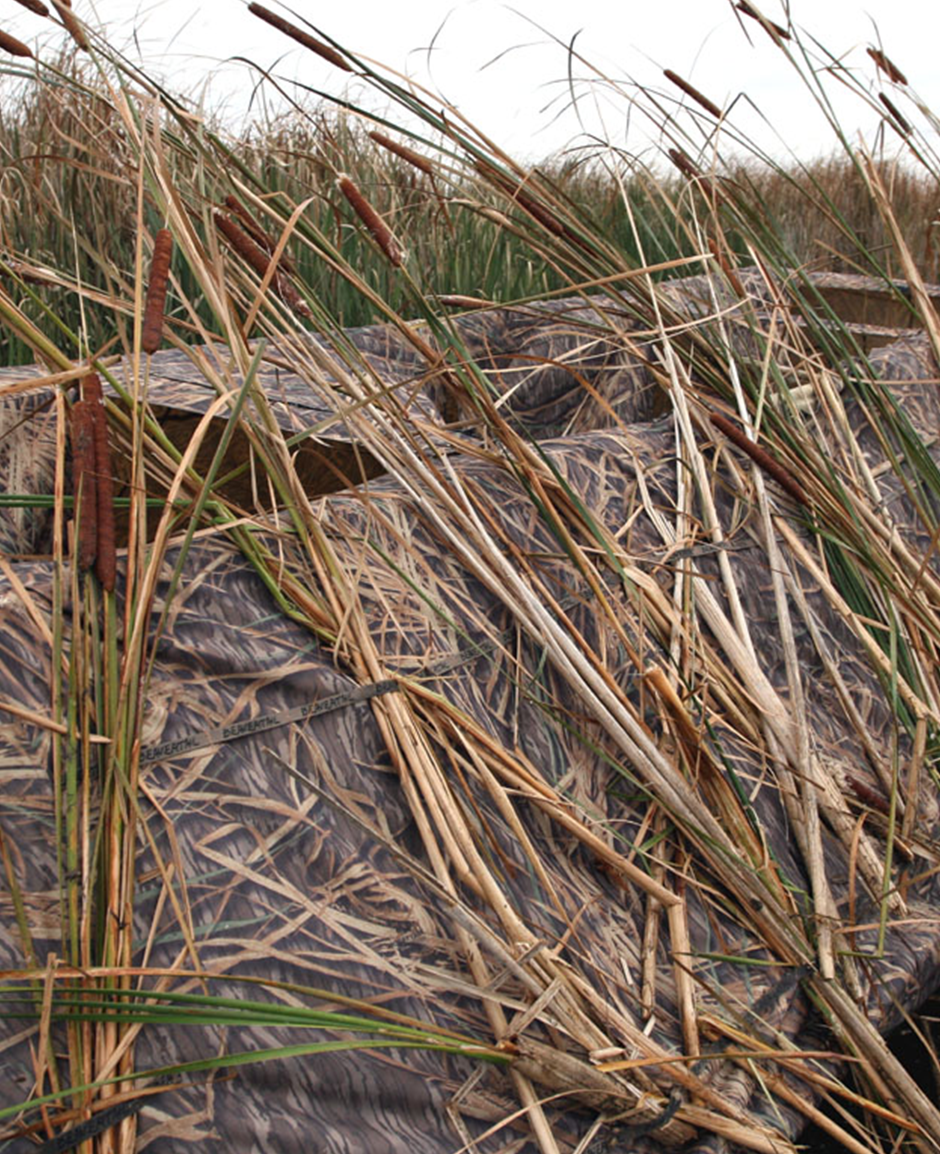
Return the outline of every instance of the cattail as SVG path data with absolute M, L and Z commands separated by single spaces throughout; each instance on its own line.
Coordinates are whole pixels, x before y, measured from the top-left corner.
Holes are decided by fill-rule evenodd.
M 72 11 L 66 0 L 51 0 L 59 17 L 75 43 L 81 49 L 88 51 L 89 47 L 88 42 L 81 24 Z
M 365 198 L 351 179 L 346 174 L 340 174 L 338 185 L 341 191 L 372 235 L 376 242 L 393 266 L 400 267 L 403 261 L 403 254 L 402 250 L 385 223 L 373 207 Z
M 257 3 L 252 3 L 248 5 L 250 12 L 340 69 L 351 73 L 351 68 L 337 51 L 329 45 L 317 39 L 270 10 Z
M 721 119 L 721 110 L 708 98 L 672 70 L 666 68 L 663 75 L 704 108 L 717 119 Z
M 78 528 L 77 539 L 74 545 L 74 553 L 80 570 L 87 570 L 94 563 L 97 550 L 97 499 L 95 479 L 96 467 L 96 456 L 94 422 L 94 403 L 83 400 L 72 405 L 71 426 L 73 457 L 73 489 L 76 501 L 75 517 Z
M 459 294 L 440 294 L 435 298 L 439 304 L 448 307 L 464 309 L 488 309 L 497 307 L 497 302 Z
M 765 472 L 769 474 L 795 500 L 806 507 L 810 505 L 809 498 L 802 487 L 783 465 L 748 437 L 727 418 L 713 411 L 709 411 L 708 416 L 711 423 L 748 456 Z
M 94 464 L 96 523 L 96 573 L 103 588 L 109 592 L 114 591 L 116 576 L 116 547 L 113 490 L 113 481 L 108 424 L 103 402 L 101 382 L 97 373 L 90 373 L 81 380 L 83 402 L 91 406 L 94 438 Z
M 49 17 L 49 11 L 45 4 L 40 0 L 17 0 L 22 6 L 39 15 Z
M 746 0 L 739 0 L 736 6 L 738 10 L 760 23 L 772 34 L 776 34 L 780 39 L 787 40 L 791 39 L 789 32 L 784 28 L 763 16 Z
M 904 135 L 908 135 L 912 132 L 912 128 L 910 124 L 886 94 L 879 93 L 878 98 L 888 111 L 894 121 Z
M 215 219 L 218 227 L 233 248 L 254 270 L 263 279 L 266 275 L 271 262 L 269 256 L 230 218 L 218 213 Z M 304 316 L 310 316 L 310 310 L 288 279 L 275 272 L 271 284 L 276 294 L 281 297 L 290 308 Z
M 668 152 L 669 157 L 680 171 L 691 181 L 696 182 L 707 199 L 716 201 L 726 199 L 720 190 L 701 171 L 681 149 L 671 148 Z
M 889 805 L 884 797 L 872 789 L 863 781 L 851 775 L 846 775 L 845 780 L 860 801 L 874 810 L 885 815 L 889 813 Z
M 878 68 L 888 76 L 889 80 L 895 83 L 906 86 L 909 83 L 906 77 L 883 52 L 874 48 L 868 47 L 867 52 Z
M 745 291 L 734 269 L 726 257 L 724 253 L 713 239 L 708 238 L 708 246 L 712 254 L 719 264 L 726 278 L 740 299 L 744 299 L 746 295 Z
M 33 53 L 29 47 L 17 39 L 5 32 L 0 31 L 0 49 L 16 56 L 33 58 Z
M 413 150 L 376 131 L 372 131 L 368 134 L 371 139 L 383 148 L 397 156 L 429 176 L 433 176 L 434 169 L 430 161 Z
M 230 194 L 225 197 L 225 206 L 238 217 L 247 233 L 254 239 L 256 243 L 271 256 L 277 247 L 275 241 L 262 227 L 236 197 Z M 279 259 L 279 266 L 289 273 L 296 271 L 293 261 L 285 249 Z
M 155 236 L 142 329 L 141 347 L 146 354 L 151 355 L 158 350 L 162 341 L 162 331 L 170 261 L 172 249 L 172 235 L 168 229 L 162 227 Z

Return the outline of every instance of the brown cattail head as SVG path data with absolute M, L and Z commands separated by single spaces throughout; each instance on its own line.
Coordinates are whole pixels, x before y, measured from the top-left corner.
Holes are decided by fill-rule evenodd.
M 433 166 L 429 160 L 408 147 L 397 142 L 379 132 L 373 131 L 368 134 L 372 140 L 383 148 L 402 159 L 429 176 L 433 176 Z
M 272 255 L 276 248 L 276 243 L 235 196 L 228 194 L 225 199 L 225 205 L 232 213 L 238 217 L 244 229 L 255 242 L 268 254 Z M 279 266 L 290 274 L 296 271 L 293 261 L 285 249 L 279 259 Z
M 702 172 L 685 152 L 677 148 L 669 148 L 668 153 L 669 157 L 686 178 L 697 183 L 703 194 L 709 200 L 719 201 L 727 199 L 719 188 L 707 177 Z
M 721 119 L 721 110 L 708 98 L 672 70 L 666 68 L 663 75 L 717 119 Z
M 84 30 L 80 22 L 71 9 L 69 4 L 62 0 L 51 0 L 64 26 L 78 47 L 87 51 L 89 47 Z
M 790 40 L 791 38 L 789 33 L 786 29 L 762 16 L 747 0 L 739 0 L 736 6 L 738 10 L 760 23 L 761 23 L 772 36 L 776 33 L 776 36 L 783 40 Z
M 168 229 L 162 227 L 155 236 L 142 329 L 141 346 L 145 354 L 151 355 L 158 350 L 162 341 L 162 332 L 170 262 L 172 250 L 172 235 Z
M 717 261 L 733 290 L 740 299 L 744 299 L 747 295 L 735 270 L 728 260 L 725 254 L 714 240 L 709 237 L 707 246 Z
M 81 381 L 82 403 L 89 406 L 92 416 L 94 444 L 94 472 L 96 538 L 95 559 L 96 574 L 103 588 L 109 592 L 114 590 L 116 575 L 116 556 L 112 469 L 107 418 L 103 403 L 101 381 L 97 373 L 89 373 Z
M 883 52 L 874 48 L 868 47 L 867 52 L 878 68 L 886 74 L 891 82 L 906 86 L 909 83 L 906 77 Z
M 351 72 L 352 68 L 333 47 L 312 36 L 262 5 L 257 3 L 251 3 L 248 8 L 251 13 L 337 67 L 345 71 Z
M 387 226 L 380 216 L 359 190 L 349 176 L 341 173 L 338 180 L 338 187 L 393 266 L 400 267 L 403 261 L 403 251 Z
M 16 56 L 33 58 L 33 53 L 29 47 L 6 32 L 0 31 L 0 49 Z
M 800 484 L 781 463 L 763 448 L 750 439 L 729 419 L 714 411 L 708 411 L 708 417 L 711 423 L 752 459 L 762 470 L 772 476 L 783 489 L 800 504 L 809 508 L 810 502 L 808 496 Z
M 912 131 L 912 127 L 903 115 L 886 94 L 879 92 L 878 97 L 881 102 L 888 111 L 893 120 L 904 135 L 909 135 Z
M 73 478 L 73 490 L 75 497 L 75 518 L 78 528 L 74 546 L 74 556 L 80 570 L 87 570 L 95 561 L 97 549 L 97 499 L 95 478 L 96 470 L 96 458 L 93 402 L 82 400 L 72 405 L 71 422 Z
M 39 15 L 49 17 L 49 11 L 45 4 L 40 0 L 17 0 L 22 6 Z
M 254 270 L 263 279 L 267 273 L 270 263 L 270 257 L 230 218 L 221 213 L 217 213 L 215 218 L 217 226 L 232 247 Z M 310 317 L 309 307 L 287 278 L 276 271 L 270 283 L 276 293 L 288 306 L 301 315 Z

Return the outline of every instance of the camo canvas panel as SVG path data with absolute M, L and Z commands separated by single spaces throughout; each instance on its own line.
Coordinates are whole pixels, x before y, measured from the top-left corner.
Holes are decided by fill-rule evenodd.
M 444 548 L 418 497 L 381 477 L 370 483 L 368 508 L 350 492 L 324 497 L 322 527 L 357 588 L 387 678 L 372 696 L 279 609 L 256 574 L 224 539 L 198 540 L 185 561 L 177 605 L 160 639 L 144 717 L 141 806 L 154 843 L 183 870 L 199 964 L 229 978 L 253 976 L 329 990 L 486 1040 L 493 1036 L 467 963 L 465 925 L 446 893 L 428 882 L 425 853 L 408 799 L 383 740 L 379 715 L 393 693 L 422 709 L 408 679 L 440 695 L 501 748 L 515 751 L 617 850 L 643 839 L 652 801 L 571 682 L 485 585 Z M 236 1151 L 445 1154 L 477 1138 L 480 1150 L 529 1149 L 524 1116 L 487 1137 L 488 1128 L 519 1111 L 508 1072 L 438 1052 L 388 1049 L 260 1063 L 162 1090 L 138 1109 L 139 1149 L 176 1154 L 210 1139 Z M 629 1056 L 648 1019 L 639 1004 L 640 957 L 650 906 L 638 892 L 530 796 L 514 796 L 511 815 L 484 775 L 471 772 L 440 733 L 438 753 L 461 809 L 473 814 L 492 868 L 534 942 L 573 975 L 568 994 L 607 1044 Z M 540 446 L 578 500 L 612 533 L 621 532 L 638 586 L 650 581 L 647 598 L 671 598 L 676 563 L 647 509 L 676 506 L 673 426 L 638 400 L 632 423 L 569 432 Z M 713 861 L 691 841 L 683 847 L 723 901 L 693 888 L 686 893 L 699 1014 L 736 1015 L 769 1043 L 779 1034 L 809 1049 L 830 1049 L 805 990 L 809 971 L 781 966 L 728 895 Z M 799 602 L 789 594 L 812 746 L 844 788 L 847 810 L 860 811 L 859 791 L 885 796 L 871 756 L 890 766 L 894 725 L 884 688 L 808 570 L 792 555 L 788 561 L 831 659 L 865 717 L 866 746 L 823 663 Z M 642 699 L 631 648 L 663 667 L 669 660 L 636 597 L 612 573 L 604 595 L 617 608 L 617 630 L 595 611 L 595 595 L 559 555 L 558 544 L 514 478 L 482 461 L 455 454 L 453 468 L 474 490 L 504 545 L 536 558 L 559 619 L 605 660 L 611 677 L 635 703 Z M 37 958 L 61 950 L 48 729 L 5 714 L 0 730 L 0 824 L 20 889 Z M 666 1065 L 610 1081 L 609 1101 L 568 1088 L 545 1107 L 559 1149 L 571 1152 L 602 1115 L 597 1148 L 656 1154 L 676 1146 L 722 1154 L 729 1145 L 681 1121 L 682 1092 Z M 908 890 L 906 916 L 888 931 L 885 954 L 860 971 L 862 1003 L 878 1028 L 887 1029 L 938 985 L 938 875 L 928 875 Z M 733 726 L 714 714 L 708 747 L 721 771 L 690 784 L 707 800 L 733 778 L 743 786 L 756 826 L 793 893 L 808 894 L 809 882 L 782 794 L 791 784 L 748 738 L 746 717 Z M 52 610 L 51 564 L 20 561 L 11 568 L 34 612 L 5 577 L 0 584 L 0 698 L 42 717 L 50 714 L 50 651 L 39 621 Z M 738 526 L 724 551 L 741 595 L 762 673 L 786 702 L 789 692 L 766 551 L 757 524 L 736 521 L 725 459 L 717 458 L 714 494 L 722 524 Z M 134 1046 L 137 1070 L 310 1040 L 302 1029 L 146 1026 Z M 494 947 L 501 931 L 488 908 L 464 886 L 460 900 L 482 920 L 477 940 L 508 1014 L 524 1021 L 516 1040 L 521 1050 L 563 1045 L 549 1008 L 530 1022 L 525 1011 L 538 995 Z M 935 367 L 925 338 L 872 352 L 869 365 L 891 384 L 937 461 Z M 140 958 L 153 968 L 180 964 L 186 936 L 146 842 L 136 860 Z M 736 1115 L 785 1137 L 797 1136 L 803 1119 L 736 1064 L 704 1060 L 696 1072 Z M 851 875 L 846 845 L 827 829 L 823 843 L 834 900 L 844 916 L 852 887 L 858 951 L 874 950 L 879 908 Z M 32 1087 L 34 1031 L 0 1020 L 0 1106 L 22 1101 Z M 517 358 L 473 316 L 464 337 L 474 356 L 485 344 L 498 373 L 529 373 L 547 336 L 514 317 Z M 683 1049 L 666 923 L 657 950 L 653 1041 L 671 1054 Z M 917 862 L 931 862 L 940 814 L 933 787 L 925 781 L 918 797 Z M 7 894 L 0 906 L 0 969 L 23 966 L 19 929 Z M 914 538 L 921 536 L 901 479 L 881 476 L 886 505 Z M 717 551 L 702 548 L 693 560 L 727 616 Z M 304 556 L 287 539 L 277 542 L 286 567 L 312 581 Z M 155 601 L 154 629 L 174 566 L 171 551 Z M 211 993 L 239 999 L 246 988 L 223 978 Z M 521 846 L 520 831 L 538 853 L 536 874 Z M 848 420 L 859 425 L 859 400 L 847 395 Z M 548 392 L 530 403 L 542 414 L 553 404 Z M 553 420 L 582 403 L 560 399 Z M 862 442 L 874 466 L 884 447 Z M 883 837 L 875 823 L 859 839 Z M 631 381 L 649 384 L 642 364 Z

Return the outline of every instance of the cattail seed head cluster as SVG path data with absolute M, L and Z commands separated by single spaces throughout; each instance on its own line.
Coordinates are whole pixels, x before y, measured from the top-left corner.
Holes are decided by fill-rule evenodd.
M 142 328 L 141 346 L 145 354 L 151 355 L 158 350 L 162 341 L 162 333 L 168 282 L 170 261 L 172 252 L 172 235 L 168 229 L 162 228 L 155 235 Z
M 5 32 L 0 31 L 0 50 L 4 51 L 12 55 L 22 57 L 33 58 L 33 51 L 26 45 L 14 37 Z
M 403 264 L 404 253 L 394 236 L 379 214 L 362 194 L 356 185 L 348 175 L 340 174 L 338 181 L 338 187 L 375 240 L 379 247 L 393 266 L 399 267 Z
M 352 68 L 334 48 L 311 35 L 259 3 L 251 3 L 248 8 L 251 13 L 291 38 L 330 63 L 344 71 L 351 72 Z
M 718 106 L 687 81 L 670 69 L 664 69 L 664 76 L 707 111 L 716 119 L 721 119 L 721 111 Z
M 242 257 L 262 279 L 267 275 L 271 260 L 270 256 L 233 220 L 221 212 L 217 212 L 215 218 L 216 225 L 237 254 Z M 301 297 L 285 275 L 275 271 L 270 283 L 275 293 L 292 309 L 299 314 L 309 318 L 310 314 L 309 307 Z
M 749 438 L 731 421 L 719 413 L 709 410 L 707 414 L 710 422 L 779 484 L 792 498 L 805 507 L 809 507 L 810 501 L 804 489 L 788 470 L 768 452 Z

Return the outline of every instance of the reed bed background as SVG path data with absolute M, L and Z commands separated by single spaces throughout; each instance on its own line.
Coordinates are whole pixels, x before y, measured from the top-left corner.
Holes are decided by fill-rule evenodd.
M 940 350 L 940 326 L 922 281 L 935 278 L 936 125 L 882 60 L 860 78 L 823 54 L 827 69 L 868 103 L 881 85 L 887 145 L 790 170 L 716 149 L 717 111 L 701 93 L 641 104 L 664 138 L 661 163 L 643 168 L 616 147 L 524 169 L 458 119 L 442 120 L 433 101 L 292 22 L 285 33 L 361 75 L 396 103 L 395 120 L 377 125 L 314 106 L 231 140 L 114 53 L 80 13 L 55 5 L 82 54 L 34 62 L 0 112 L 0 338 L 7 364 L 39 364 L 28 376 L 54 385 L 49 478 L 3 499 L 47 520 L 46 585 L 12 583 L 10 597 L 45 648 L 51 697 L 15 715 L 47 742 L 53 794 L 45 809 L 12 778 L 4 800 L 17 822 L 37 813 L 55 833 L 55 911 L 40 910 L 12 837 L 4 841 L 5 913 L 18 954 L 0 989 L 7 1013 L 35 1023 L 32 1087 L 0 1108 L 6 1138 L 74 1130 L 83 1149 L 133 1151 L 142 1099 L 189 1078 L 275 1058 L 299 1064 L 347 1048 L 443 1053 L 506 1070 L 514 1102 L 489 1118 L 497 1132 L 518 1121 L 543 1154 L 587 1149 L 629 1110 L 628 1133 L 679 1144 L 702 1132 L 759 1151 L 796 1150 L 781 1118 L 730 1104 L 702 1073 L 703 1055 L 722 1060 L 853 1152 L 940 1148 L 940 1112 L 860 1009 L 870 970 L 904 913 L 912 859 L 928 874 L 937 850 L 916 819 L 935 783 L 940 734 L 940 591 L 930 563 L 937 537 L 940 479 L 923 426 L 903 413 L 804 272 L 845 268 L 886 281 L 902 273 L 913 288 L 896 299 Z M 244 996 L 222 997 L 203 966 L 182 852 L 162 820 L 175 795 L 140 760 L 155 725 L 151 700 L 159 640 L 201 585 L 186 560 L 216 546 L 244 560 L 290 626 L 301 628 L 364 693 L 416 831 L 402 846 L 341 787 L 316 797 L 363 829 L 428 896 L 424 916 L 447 929 L 460 1027 L 389 1010 L 383 1002 L 240 972 Z M 659 457 L 634 456 L 640 496 L 629 525 L 613 529 L 568 471 L 508 409 L 453 315 L 481 301 L 533 303 L 625 287 L 631 296 L 573 321 L 579 338 L 637 354 L 637 331 L 659 342 L 644 362 L 664 421 Z M 506 650 L 505 684 L 610 770 L 607 792 L 642 807 L 634 840 L 606 820 L 592 783 L 495 741 L 481 720 L 400 667 L 405 656 L 433 663 L 439 638 Z M 794 974 L 827 1023 L 826 1046 L 808 1053 L 774 1037 L 698 983 L 688 946 L 691 890 L 756 941 L 755 956 L 703 960 Z M 861 819 L 844 803 L 844 782 L 812 742 L 794 628 L 844 689 L 815 597 L 855 647 L 890 714 L 890 746 L 875 748 L 848 689 L 837 708 L 869 755 L 884 808 Z M 679 1047 L 670 1052 L 591 982 L 576 930 L 594 898 L 572 863 L 589 851 L 647 913 L 639 1003 L 649 1012 L 666 986 Z M 389 487 L 350 486 L 326 506 L 301 478 L 298 449 L 340 418 Z M 794 893 L 733 773 L 738 740 L 779 782 L 809 888 Z M 147 394 L 159 336 L 214 388 L 208 412 L 183 443 L 174 442 Z M 256 1039 L 288 1026 L 317 1040 L 139 1068 L 151 1030 L 215 1025 Z M 727 537 L 747 515 L 764 562 L 784 683 L 773 684 L 759 656 Z M 498 850 L 504 832 L 549 907 L 561 891 L 584 900 L 554 949 L 544 952 Z M 259 382 L 271 347 L 328 415 L 312 429 L 285 432 Z M 406 386 L 390 385 L 343 329 L 381 319 L 418 367 Z M 795 83 L 824 84 L 817 48 L 747 7 L 774 50 L 791 56 Z M 852 913 L 864 890 L 873 921 L 862 928 L 834 904 L 833 844 L 850 864 Z M 596 1116 L 571 1142 L 552 1123 L 553 1094 L 573 1097 Z M 635 559 L 643 541 L 686 561 L 661 585 Z M 533 674 L 470 594 L 493 597 L 519 646 L 541 654 Z M 529 810 L 576 846 L 561 863 L 530 833 Z M 704 305 L 693 315 L 668 278 L 706 273 Z M 170 918 L 180 953 L 159 971 L 144 963 Z M 518 507 L 538 548 L 521 549 L 498 514 Z M 418 621 L 428 652 L 410 653 L 388 622 Z M 882 490 L 896 483 L 911 500 L 913 523 L 897 523 Z M 59 928 L 57 957 L 33 949 L 41 914 Z M 141 926 L 140 862 L 160 911 Z M 885 445 L 886 467 L 874 475 L 859 445 Z M 114 471 L 128 487 L 120 504 L 97 486 Z M 414 408 L 414 384 L 425 386 L 440 418 Z M 641 692 L 615 673 L 613 653 L 625 654 Z M 246 497 L 232 498 L 234 473 L 251 474 Z M 862 431 L 844 417 L 850 402 L 865 409 Z M 495 957 L 516 984 L 493 986 Z M 112 1127 L 99 1133 L 93 1119 L 115 1106 Z M 113 374 L 112 353 L 127 355 L 129 375 Z M 376 605 L 396 606 L 377 632 Z M 416 976 L 402 994 L 427 997 Z M 390 875 L 387 904 L 404 900 Z M 740 309 L 745 335 L 727 327 Z

